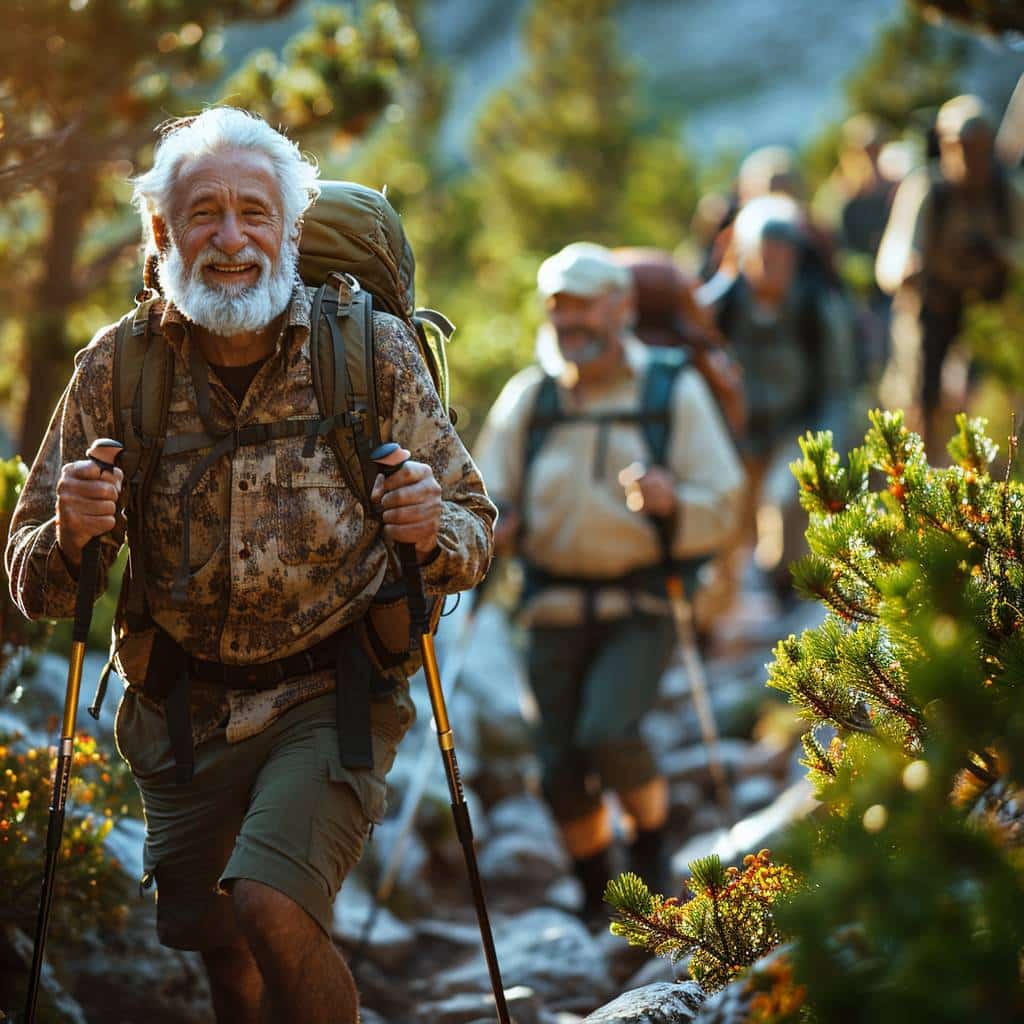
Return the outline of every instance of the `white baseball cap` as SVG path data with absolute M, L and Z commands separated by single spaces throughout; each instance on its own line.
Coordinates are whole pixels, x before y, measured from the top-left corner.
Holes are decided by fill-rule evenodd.
M 577 242 L 569 245 L 542 263 L 537 274 L 537 284 L 540 295 L 545 299 L 560 293 L 590 297 L 614 290 L 626 291 L 632 287 L 632 275 L 629 269 L 617 262 L 610 250 L 598 244 L 586 242 Z

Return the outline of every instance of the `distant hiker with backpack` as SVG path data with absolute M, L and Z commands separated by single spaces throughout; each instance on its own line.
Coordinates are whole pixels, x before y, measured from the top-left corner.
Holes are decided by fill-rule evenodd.
M 737 274 L 721 271 L 698 291 L 698 299 L 710 310 L 743 370 L 748 413 L 748 428 L 740 444 L 749 477 L 740 536 L 723 570 L 718 601 L 726 608 L 737 591 L 750 540 L 755 540 L 759 566 L 768 574 L 781 598 L 789 595 L 788 563 L 802 551 L 805 519 L 798 506 L 796 486 L 787 466 L 799 453 L 795 439 L 806 430 L 832 429 L 838 447 L 844 443 L 855 380 L 851 320 L 848 306 L 813 262 L 807 261 L 802 208 L 788 196 L 777 194 L 752 199 L 740 212 L 734 225 Z
M 428 594 L 469 590 L 489 566 L 494 508 L 446 413 L 442 369 L 430 358 L 432 326 L 416 318 L 412 303 L 412 256 L 397 218 L 378 192 L 317 180 L 317 170 L 287 138 L 241 110 L 218 108 L 169 126 L 157 146 L 152 169 L 133 182 L 147 240 L 147 283 L 154 287 L 120 323 L 101 330 L 80 354 L 14 514 L 6 555 L 13 599 L 29 618 L 71 616 L 81 553 L 90 538 L 101 536 L 104 575 L 127 534 L 130 558 L 117 615 L 115 663 L 127 686 L 116 715 L 116 740 L 141 790 L 147 823 L 144 885 L 159 888 L 158 931 L 163 944 L 203 954 L 218 1022 L 357 1022 L 358 998 L 352 976 L 330 940 L 333 898 L 360 856 L 369 827 L 385 812 L 385 778 L 414 713 L 405 679 L 409 621 L 388 617 L 403 604 L 391 588 L 400 575 L 391 546 L 413 544 Z M 121 468 L 106 473 L 84 456 L 92 441 L 105 435 L 125 444 Z M 404 468 L 385 478 L 367 455 L 380 440 L 400 442 Z
M 881 289 L 895 296 L 891 357 L 879 390 L 885 405 L 917 410 L 917 423 L 933 456 L 952 427 L 952 416 L 965 398 L 962 384 L 946 412 L 949 422 L 943 422 L 944 371 L 950 351 L 962 330 L 965 308 L 972 301 L 1001 299 L 1012 271 L 1024 261 L 1024 183 L 1018 170 L 999 165 L 994 149 L 995 131 L 991 118 L 979 98 L 964 94 L 941 106 L 935 122 L 939 160 L 908 175 L 898 188 L 876 261 L 876 275 Z
M 519 553 L 525 568 L 524 614 L 528 629 L 528 678 L 540 712 L 536 738 L 545 792 L 585 893 L 585 917 L 600 920 L 603 889 L 611 874 L 612 818 L 602 793 L 611 789 L 637 824 L 631 867 L 657 887 L 665 883 L 664 827 L 668 811 L 668 788 L 639 729 L 642 716 L 653 706 L 675 639 L 665 590 L 666 562 L 709 554 L 731 534 L 743 477 L 730 435 L 707 385 L 678 351 L 645 347 L 632 333 L 633 307 L 630 271 L 601 246 L 576 242 L 541 264 L 537 284 L 548 315 L 541 342 L 541 366 L 528 367 L 508 383 L 489 414 L 479 439 L 478 457 L 502 513 L 496 535 L 497 548 Z

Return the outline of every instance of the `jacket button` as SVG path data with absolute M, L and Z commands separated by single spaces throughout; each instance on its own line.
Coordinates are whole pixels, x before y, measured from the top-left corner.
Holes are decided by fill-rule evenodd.
M 237 640 L 233 640 L 230 644 L 230 648 L 233 652 L 237 652 L 240 648 L 240 644 Z
M 248 548 L 243 548 L 238 552 L 238 557 L 242 559 L 249 559 L 251 552 Z
M 245 480 L 241 480 L 238 485 L 240 491 L 247 491 L 249 487 L 249 483 Z

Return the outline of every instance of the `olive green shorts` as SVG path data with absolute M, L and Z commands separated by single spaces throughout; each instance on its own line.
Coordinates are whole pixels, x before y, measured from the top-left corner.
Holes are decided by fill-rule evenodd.
M 529 683 L 540 711 L 534 738 L 541 765 L 543 790 L 557 821 L 566 823 L 591 813 L 601 805 L 603 788 L 625 793 L 640 787 L 658 776 L 656 761 L 640 730 L 641 719 L 655 704 L 661 678 L 670 661 L 676 638 L 671 618 L 640 613 L 619 619 L 572 626 L 533 626 L 528 633 L 527 667 Z
M 227 890 L 236 879 L 254 879 L 287 895 L 330 933 L 333 901 L 348 873 L 359 860 L 369 825 L 384 817 L 386 780 L 400 740 L 416 716 L 405 686 L 371 704 L 374 769 L 347 769 L 341 763 L 333 692 L 291 708 L 258 735 L 229 745 L 222 731 L 196 748 L 194 776 L 190 784 L 177 785 L 162 710 L 129 689 L 118 710 L 115 732 L 119 750 L 132 769 L 142 797 L 146 819 L 145 880 L 157 883 L 157 933 L 162 944 L 178 949 L 208 950 L 236 943 L 240 936 Z

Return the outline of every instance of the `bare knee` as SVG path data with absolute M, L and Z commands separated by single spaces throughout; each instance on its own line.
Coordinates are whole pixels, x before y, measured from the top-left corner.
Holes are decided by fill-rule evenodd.
M 304 909 L 278 890 L 254 880 L 240 879 L 233 884 L 232 899 L 237 922 L 259 964 L 269 960 L 279 967 L 285 967 L 292 962 L 301 962 L 312 947 L 326 940 L 319 926 Z

